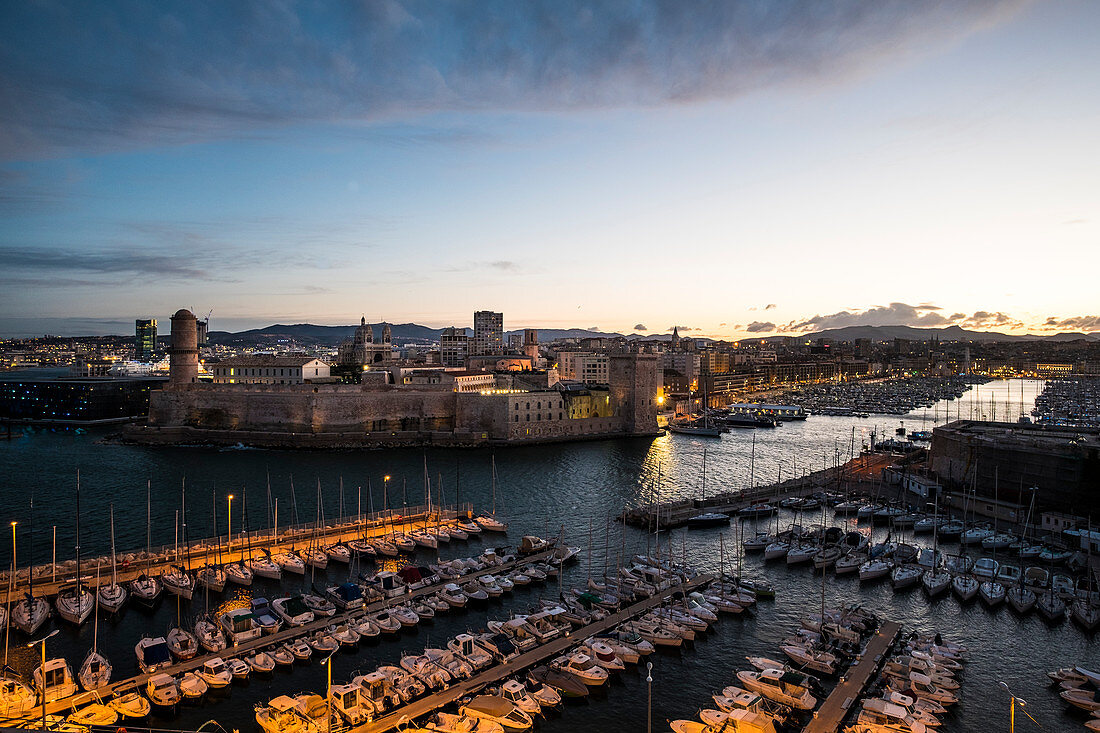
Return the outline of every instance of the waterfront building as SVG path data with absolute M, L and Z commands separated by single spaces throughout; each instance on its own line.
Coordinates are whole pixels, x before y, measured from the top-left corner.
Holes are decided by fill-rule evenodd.
M 539 348 L 538 333 L 536 329 L 525 329 L 523 335 L 522 350 L 524 354 L 531 358 L 533 364 L 538 365 L 540 357 L 539 354 Z
M 231 357 L 212 366 L 214 384 L 302 384 L 318 380 L 328 380 L 330 376 L 330 368 L 327 363 L 309 356 L 281 356 L 269 354 L 258 354 L 245 356 Z
M 933 472 L 948 491 L 965 492 L 972 487 L 987 503 L 997 495 L 1001 501 L 1023 506 L 1029 505 L 1029 487 L 1037 487 L 1036 509 L 1079 514 L 1089 507 L 1097 507 L 1096 486 L 1100 485 L 1100 428 L 1066 428 L 1029 424 L 962 420 L 934 428 L 930 454 L 930 464 Z
M 452 326 L 443 330 L 440 340 L 440 362 L 445 367 L 464 367 L 468 354 L 468 337 L 465 329 Z
M 157 343 L 157 319 L 137 319 L 135 323 L 135 361 L 148 362 L 153 361 Z
M 171 385 L 179 385 L 197 383 L 199 370 L 196 317 L 188 309 L 180 309 L 171 318 L 170 374 L 169 381 Z
M 584 351 L 563 351 L 558 353 L 558 370 L 561 379 L 578 381 L 590 384 L 607 384 L 609 380 L 609 368 L 610 360 L 608 355 Z
M 166 380 L 162 377 L 88 378 L 50 377 L 20 374 L 0 374 L 0 418 L 20 422 L 63 425 L 122 422 L 143 418 L 148 414 L 150 392 L 163 386 Z
M 487 311 L 475 311 L 474 316 L 474 339 L 468 354 L 472 356 L 497 355 L 502 355 L 504 350 L 503 329 L 503 314 L 499 312 Z

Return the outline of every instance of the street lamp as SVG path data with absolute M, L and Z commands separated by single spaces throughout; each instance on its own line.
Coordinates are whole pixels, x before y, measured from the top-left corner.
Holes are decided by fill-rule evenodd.
M 332 667 L 331 660 L 338 650 L 334 650 L 322 661 L 322 665 L 327 668 L 327 675 L 326 698 L 328 716 L 327 721 L 326 730 L 331 730 L 332 722 L 332 702 L 331 695 Z
M 1015 707 L 1018 702 L 1021 708 L 1026 707 L 1026 701 L 1014 695 L 1006 683 L 1000 680 L 998 683 L 1000 687 L 1010 694 L 1010 733 L 1014 733 L 1014 727 Z
M 647 733 L 651 733 L 652 729 L 652 681 L 653 683 L 652 673 L 653 663 L 647 661 L 647 675 L 646 680 L 648 688 L 647 719 Z
M 46 677 L 45 673 L 46 653 L 46 641 L 51 638 L 60 631 L 55 629 L 42 638 L 27 644 L 27 648 L 32 648 L 36 645 L 40 644 L 42 649 L 41 654 L 40 681 L 40 691 L 42 702 L 42 730 L 46 730 Z
M 227 543 L 231 548 L 232 526 L 231 520 L 232 514 L 232 502 L 234 498 L 234 494 L 228 494 L 227 498 L 228 508 L 227 533 Z
M 14 584 L 15 576 L 17 572 L 16 553 L 16 529 L 17 521 L 11 521 L 13 545 L 12 546 L 12 568 L 8 586 L 8 615 L 10 615 L 10 598 Z M 5 624 L 5 646 L 4 665 L 7 666 L 7 651 L 10 639 L 10 622 Z

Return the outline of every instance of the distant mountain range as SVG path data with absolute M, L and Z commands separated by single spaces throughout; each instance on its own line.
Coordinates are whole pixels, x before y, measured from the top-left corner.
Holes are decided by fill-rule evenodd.
M 895 326 L 852 326 L 799 335 L 799 339 L 812 340 L 827 338 L 839 341 L 853 341 L 860 338 L 868 338 L 877 341 L 889 341 L 897 338 L 924 341 L 937 337 L 943 341 L 1014 342 L 1034 340 L 1045 341 L 1100 340 L 1100 334 L 1068 333 L 1023 336 L 967 330 L 957 326 L 942 328 L 921 328 L 899 325 Z M 342 340 L 353 337 L 357 325 L 329 326 L 309 324 L 279 324 L 257 329 L 235 332 L 214 331 L 209 334 L 210 343 L 233 346 L 263 345 L 275 345 L 283 341 L 294 341 L 302 345 L 336 347 Z M 426 345 L 438 342 L 443 329 L 424 326 L 413 323 L 390 324 L 393 341 L 399 344 L 417 344 Z M 539 339 L 544 342 L 567 338 L 623 337 L 623 334 L 575 328 L 571 329 L 538 329 Z M 625 338 L 669 340 L 670 334 L 629 334 Z M 376 339 L 380 339 L 383 323 L 372 324 Z M 506 336 L 522 334 L 522 330 L 506 331 Z M 786 336 L 770 336 L 766 340 L 778 340 Z M 472 329 L 466 328 L 467 335 L 472 336 Z
M 852 326 L 801 335 L 805 340 L 816 340 L 820 338 L 828 338 L 837 341 L 854 341 L 855 339 L 866 338 L 878 341 L 889 341 L 900 338 L 916 341 L 926 341 L 936 337 L 943 341 L 1007 342 L 1034 341 L 1055 341 L 1062 342 L 1082 339 L 1092 341 L 1100 340 L 1100 334 L 1064 333 L 1045 335 L 1015 335 L 993 332 L 984 332 L 968 330 L 955 325 L 943 328 L 923 328 L 901 325 L 896 326 Z M 786 337 L 768 337 L 773 340 Z

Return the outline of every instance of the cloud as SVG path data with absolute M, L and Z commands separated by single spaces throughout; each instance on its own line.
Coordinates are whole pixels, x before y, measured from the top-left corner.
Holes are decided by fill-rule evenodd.
M 769 322 L 763 322 L 755 321 L 747 325 L 745 330 L 750 333 L 774 332 L 776 329 L 776 324 Z
M 947 3 L 912 3 L 905 0 L 819 0 L 809 12 L 795 0 L 768 3 L 624 2 L 593 4 L 580 0 L 448 2 L 285 3 L 268 0 L 86 3 L 4 3 L 0 13 L 6 36 L 0 51 L 0 158 L 14 159 L 130 149 L 265 133 L 289 126 L 323 123 L 356 135 L 362 126 L 412 120 L 440 112 L 554 111 L 673 104 L 735 98 L 763 88 L 841 81 L 875 71 L 892 59 L 910 56 L 1003 20 L 1026 1 L 963 0 Z
M 862 311 L 856 310 L 846 310 L 826 315 L 818 315 L 800 322 L 791 322 L 782 330 L 803 331 L 813 331 L 838 328 L 857 325 L 885 326 L 890 325 L 905 325 L 921 327 L 933 327 L 950 325 L 951 321 L 938 313 L 939 307 L 927 304 L 914 306 L 903 303 L 892 303 L 887 306 L 876 306 Z
M 767 304 L 764 309 L 765 311 L 773 309 L 774 309 L 778 306 L 777 305 L 773 303 L 771 304 Z
M 1049 317 L 1044 324 L 1044 330 L 1069 330 L 1087 332 L 1095 332 L 1100 331 L 1100 315 L 1080 315 L 1060 319 L 1053 317 Z
M 646 331 L 648 330 L 644 324 L 640 323 L 634 325 L 633 330 L 636 331 Z
M 701 330 L 699 329 L 685 326 L 681 325 L 674 325 L 667 328 L 666 332 L 670 333 L 674 331 L 683 332 L 687 332 Z
M 975 312 L 970 316 L 962 321 L 962 325 L 967 328 L 982 329 L 1011 325 L 1017 322 L 1010 316 L 1001 312 L 990 312 L 981 310 Z
M 189 251 L 143 250 L 136 248 L 118 248 L 94 250 L 67 249 L 63 248 L 47 250 L 17 246 L 0 246 L 0 259 L 8 270 L 21 270 L 39 273 L 62 272 L 76 272 L 103 275 L 135 274 L 178 277 L 196 279 L 210 279 L 210 274 L 198 264 L 195 254 Z

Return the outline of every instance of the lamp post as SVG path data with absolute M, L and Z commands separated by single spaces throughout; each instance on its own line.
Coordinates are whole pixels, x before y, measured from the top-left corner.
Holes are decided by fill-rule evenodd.
M 234 494 L 228 494 L 227 499 L 228 508 L 227 527 L 227 543 L 231 548 L 232 528 L 232 524 L 231 520 L 232 514 L 232 502 L 234 498 Z
M 36 645 L 41 645 L 41 662 L 40 673 L 41 687 L 40 691 L 42 702 L 41 710 L 42 712 L 42 730 L 46 730 L 46 688 L 45 684 L 46 678 L 45 672 L 46 654 L 46 641 L 51 638 L 60 631 L 55 629 L 42 638 L 27 644 L 27 648 L 32 648 Z
M 332 722 L 332 702 L 331 695 L 332 665 L 331 660 L 337 650 L 335 650 L 324 659 L 322 663 L 327 669 L 326 697 L 327 711 L 327 723 L 326 730 L 331 730 Z
M 647 662 L 647 675 L 646 680 L 648 688 L 647 719 L 647 733 L 651 733 L 652 729 L 652 681 L 653 683 L 652 670 L 653 665 L 652 662 Z
M 7 652 L 10 639 L 10 611 L 12 590 L 14 586 L 14 579 L 17 571 L 16 556 L 16 529 L 17 521 L 11 521 L 13 543 L 12 558 L 12 569 L 9 578 L 6 614 L 8 621 L 5 625 L 5 644 L 4 665 L 7 666 L 8 656 Z
M 1014 727 L 1015 707 L 1017 703 L 1023 708 L 1027 705 L 1025 700 L 1014 695 L 1006 683 L 1000 680 L 998 683 L 1000 687 L 1010 694 L 1010 729 L 1009 733 L 1014 733 Z

